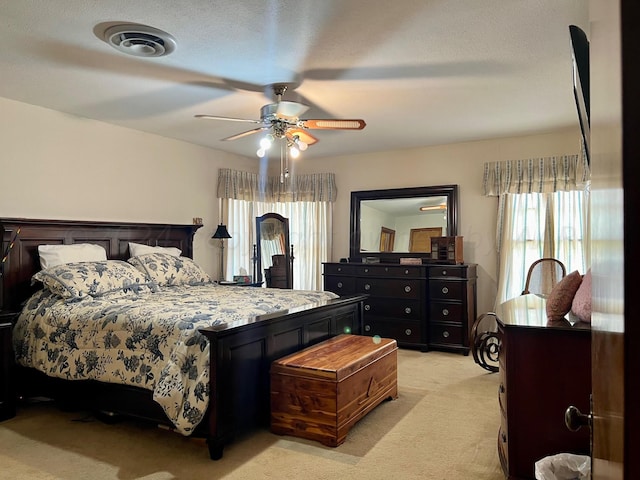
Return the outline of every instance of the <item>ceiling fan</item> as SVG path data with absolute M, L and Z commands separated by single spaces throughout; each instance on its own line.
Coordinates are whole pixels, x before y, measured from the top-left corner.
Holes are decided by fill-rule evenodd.
M 266 137 L 261 143 L 261 147 L 257 152 L 260 157 L 264 156 L 271 144 L 276 139 L 286 141 L 286 147 L 304 150 L 311 145 L 319 140 L 307 130 L 361 130 L 367 125 L 363 119 L 302 119 L 298 117 L 310 108 L 308 106 L 297 102 L 281 100 L 288 87 L 288 84 L 275 84 L 271 86 L 275 97 L 275 102 L 262 106 L 259 120 L 238 118 L 201 114 L 194 117 L 215 120 L 223 120 L 259 124 L 259 127 L 221 139 L 226 142 L 261 132 L 269 132 Z

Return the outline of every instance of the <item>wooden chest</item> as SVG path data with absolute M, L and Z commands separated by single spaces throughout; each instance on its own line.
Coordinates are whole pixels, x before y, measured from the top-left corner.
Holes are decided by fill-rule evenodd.
M 397 342 L 392 339 L 352 335 L 340 335 L 276 361 L 271 365 L 271 429 L 273 433 L 291 435 L 318 441 L 325 445 L 334 447 L 343 443 L 351 427 L 385 399 L 397 398 Z

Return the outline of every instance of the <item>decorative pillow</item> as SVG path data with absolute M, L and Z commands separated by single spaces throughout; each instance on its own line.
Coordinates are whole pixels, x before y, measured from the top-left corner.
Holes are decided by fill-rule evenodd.
M 182 251 L 175 247 L 170 247 L 152 246 L 130 242 L 129 243 L 130 256 L 133 257 L 151 253 L 165 253 L 177 257 L 181 255 Z
M 67 263 L 102 261 L 107 261 L 106 250 L 101 246 L 96 244 L 82 243 L 77 244 L 63 245 L 39 245 L 38 250 L 41 268 L 46 269 L 55 266 Z
M 591 271 L 590 268 L 584 276 L 580 285 L 573 299 L 571 310 L 581 321 L 589 323 L 591 322 L 592 305 L 591 300 L 591 294 L 592 280 Z
M 37 273 L 33 276 L 33 280 L 42 282 L 47 289 L 63 298 L 74 301 L 83 299 L 87 296 L 98 297 L 116 292 L 124 294 L 138 294 L 157 290 L 157 286 L 147 279 L 142 272 L 125 262 L 118 260 L 109 260 L 101 262 L 91 262 L 69 263 L 48 268 Z
M 128 262 L 137 268 L 142 272 L 152 281 L 161 286 L 174 285 L 198 285 L 211 282 L 211 279 L 207 273 L 191 259 L 187 257 L 177 257 L 164 253 L 152 253 L 130 258 Z
M 547 298 L 546 305 L 546 312 L 549 320 L 561 320 L 571 309 L 573 299 L 582 281 L 582 277 L 577 270 L 567 275 L 554 286 Z

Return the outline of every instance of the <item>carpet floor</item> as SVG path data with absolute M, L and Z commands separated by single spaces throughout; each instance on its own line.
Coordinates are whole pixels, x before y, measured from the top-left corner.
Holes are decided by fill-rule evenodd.
M 400 349 L 398 359 L 399 398 L 384 402 L 355 425 L 341 446 L 333 448 L 299 438 L 274 435 L 264 428 L 251 432 L 227 446 L 220 461 L 210 461 L 204 440 L 185 437 L 164 429 L 132 421 L 108 425 L 83 412 L 62 412 L 49 402 L 34 402 L 20 406 L 17 417 L 0 423 L 0 479 L 20 480 L 25 479 L 51 480 L 72 479 L 166 480 L 171 479 L 197 480 L 204 479 L 299 479 L 316 480 L 346 478 L 353 480 L 375 480 L 380 479 L 503 480 L 496 445 L 500 417 L 497 399 L 498 375 L 488 373 L 475 364 L 470 356 L 441 352 L 422 352 Z

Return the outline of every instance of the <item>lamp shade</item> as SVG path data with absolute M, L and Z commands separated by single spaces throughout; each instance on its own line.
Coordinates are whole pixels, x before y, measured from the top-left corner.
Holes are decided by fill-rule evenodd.
M 217 229 L 213 235 L 212 238 L 217 239 L 226 239 L 231 238 L 226 226 L 227 225 L 221 224 L 219 225 L 218 225 Z

